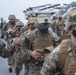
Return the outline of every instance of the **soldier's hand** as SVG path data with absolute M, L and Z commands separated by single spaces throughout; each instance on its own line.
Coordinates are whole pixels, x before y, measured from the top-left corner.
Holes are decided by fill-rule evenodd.
M 20 38 L 16 37 L 14 38 L 13 39 L 13 44 L 15 44 L 15 45 L 19 43 L 20 43 Z
M 13 29 L 11 28 L 10 27 L 7 31 L 8 33 L 13 32 Z
M 35 59 L 37 60 L 41 55 L 42 54 L 38 53 L 38 50 L 35 50 L 31 52 L 31 56 Z

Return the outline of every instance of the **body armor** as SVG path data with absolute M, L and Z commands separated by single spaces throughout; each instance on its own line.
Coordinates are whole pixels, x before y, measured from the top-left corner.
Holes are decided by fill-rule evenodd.
M 44 35 L 40 35 L 39 32 L 37 35 L 36 33 L 35 39 L 33 44 L 34 46 L 34 50 L 37 49 L 45 49 L 43 48 L 47 47 L 51 46 L 52 42 L 52 39 L 51 34 L 48 33 Z
M 76 53 L 74 52 L 75 50 L 71 47 L 69 45 L 69 40 L 65 40 L 60 44 L 60 48 L 58 60 L 58 66 L 61 72 L 61 74 L 59 75 L 75 75 L 76 71 Z

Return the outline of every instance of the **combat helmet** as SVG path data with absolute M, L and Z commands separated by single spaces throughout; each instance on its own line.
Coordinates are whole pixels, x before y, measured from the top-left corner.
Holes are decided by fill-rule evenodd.
M 16 20 L 16 16 L 12 14 L 10 16 L 9 14 L 8 20 L 14 19 L 15 20 Z
M 28 17 L 35 17 L 37 15 L 33 12 L 29 12 L 31 13 L 28 13 Z
M 23 27 L 25 25 L 20 21 L 18 22 L 16 22 L 16 27 Z
M 67 30 L 71 27 L 74 26 L 76 26 L 76 8 L 72 8 L 69 12 L 67 19 L 66 26 L 65 26 Z
M 44 17 L 39 16 L 38 18 L 37 16 L 37 21 L 36 22 L 38 30 L 39 29 L 43 29 L 48 28 L 51 23 L 50 18 L 48 17 L 42 16 Z
M 28 20 L 28 24 L 32 24 L 36 22 L 36 17 L 30 17 Z

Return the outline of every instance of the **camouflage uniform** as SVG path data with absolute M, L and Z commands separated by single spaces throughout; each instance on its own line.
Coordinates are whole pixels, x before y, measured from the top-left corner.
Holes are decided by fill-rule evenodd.
M 47 47 L 51 47 L 50 48 L 51 50 L 49 52 L 53 49 L 51 49 L 52 48 L 54 47 L 50 45 L 52 45 L 52 37 L 51 39 L 52 35 L 51 32 L 48 31 L 48 25 L 50 24 L 48 18 L 42 17 L 38 17 L 37 20 L 38 24 L 37 22 L 38 25 L 37 26 L 38 30 L 37 28 L 32 35 L 33 35 L 32 39 L 31 41 L 30 35 L 31 37 L 31 33 L 27 34 L 25 34 L 25 36 L 20 40 L 22 40 L 21 43 L 24 49 L 28 46 L 27 45 L 28 42 L 26 40 L 27 43 L 26 42 L 25 44 L 25 39 L 29 39 L 30 41 L 29 50 L 26 50 L 25 54 L 26 52 L 25 58 L 28 62 L 28 64 L 27 64 L 29 68 L 29 70 L 28 75 L 38 75 L 43 63 L 45 55 L 48 53 L 43 51 L 45 50 L 44 49 Z M 36 60 L 31 56 L 31 52 L 37 50 L 35 49 L 39 49 L 38 52 L 40 52 L 41 55 L 39 59 L 37 60 Z
M 65 23 L 64 19 L 63 21 L 61 16 L 58 17 L 57 28 L 57 33 L 59 37 L 62 36 L 64 31 L 63 32 L 65 24 Z
M 14 64 L 15 70 L 15 73 L 17 71 L 16 68 L 19 66 L 16 64 L 20 62 L 18 58 L 18 54 L 20 58 L 19 52 L 20 53 L 21 53 L 21 49 L 19 49 L 20 45 L 19 44 L 14 46 L 13 45 L 12 49 L 16 50 L 13 56 L 14 56 L 14 62 L 15 66 Z M 18 22 L 16 22 L 16 24 L 14 28 L 14 33 L 16 34 L 13 34 L 17 37 L 16 38 L 20 36 L 21 34 L 21 28 L 22 28 L 24 24 L 20 21 Z M 22 60 L 21 61 L 22 63 Z M 17 63 L 17 61 L 18 61 L 18 62 Z
M 54 16 L 52 22 L 51 21 L 53 31 L 57 34 L 57 18 L 58 17 Z
M 0 56 L 4 58 L 8 57 L 14 54 L 15 51 L 14 50 L 10 50 L 10 52 L 8 47 L 8 51 L 5 47 L 6 46 L 0 39 Z M 11 46 L 10 45 L 10 47 L 11 47 Z
M 22 69 L 24 63 L 26 59 L 24 57 L 25 54 L 23 53 L 25 53 L 24 50 L 21 49 L 23 49 L 21 45 L 20 46 L 20 42 L 16 44 L 11 45 L 13 44 L 11 44 L 9 50 L 15 50 L 14 54 L 15 64 L 15 71 L 16 75 L 19 75 L 19 73 Z
M 59 39 L 60 39 L 56 33 L 50 28 L 49 29 L 50 33 L 51 32 L 53 38 L 52 41 L 53 42 L 52 44 L 55 48 L 59 43 Z
M 20 21 L 18 22 L 16 22 L 16 24 L 13 31 L 14 31 L 14 35 L 17 37 L 19 37 L 21 34 L 21 28 L 25 25 Z
M 3 34 L 7 36 L 7 31 L 9 28 L 13 28 L 15 26 L 15 22 L 11 23 L 10 21 L 8 22 L 7 22 L 5 26 L 2 28 Z M 9 15 L 8 19 L 11 20 L 17 21 L 16 20 L 16 19 L 15 15 Z M 8 38 L 7 37 L 7 39 L 8 39 Z
M 19 75 L 21 70 L 22 70 L 22 69 L 24 63 L 25 67 L 24 65 L 25 69 L 24 75 L 27 75 L 28 73 L 28 69 L 27 62 L 24 60 L 23 60 L 25 56 L 24 55 L 25 50 L 16 50 L 15 55 L 15 73 L 18 75 Z M 20 38 L 23 38 L 25 34 L 28 35 L 29 33 L 33 33 L 34 28 L 35 30 L 34 22 L 35 24 L 35 20 L 34 19 L 36 18 L 30 18 L 28 19 L 29 29 L 20 35 Z M 29 37 L 32 38 L 32 37 L 33 36 Z M 16 49 L 18 47 L 17 45 Z M 32 39 L 31 38 L 31 40 L 32 40 Z
M 21 33 L 22 33 L 26 32 L 27 34 L 29 30 L 34 30 L 36 27 L 34 23 L 35 23 L 36 17 L 30 17 L 29 19 L 28 17 L 28 22 L 27 23 L 23 28 L 22 26 Z
M 59 42 L 61 42 L 66 39 L 69 39 L 71 36 L 71 34 L 66 34 L 62 36 L 61 36 L 59 40 Z
M 9 18 L 9 22 L 7 23 L 6 24 L 3 28 L 2 30 L 4 35 L 6 36 L 6 40 L 8 44 L 7 48 L 8 47 L 9 47 L 11 43 L 11 39 L 15 37 L 13 30 L 16 24 L 16 19 L 15 15 L 9 15 L 8 20 Z M 10 56 L 8 59 L 9 71 L 12 72 L 12 68 L 14 65 L 14 61 L 13 56 Z M 10 71 L 10 69 L 11 69 L 11 70 Z
M 63 40 L 60 45 L 56 48 L 54 49 L 52 53 L 50 53 L 48 57 L 44 63 L 40 73 L 40 75 L 75 75 L 76 73 L 76 65 L 75 67 L 76 63 L 76 58 L 75 60 L 76 56 L 76 42 L 73 41 L 76 41 L 76 9 L 74 8 L 70 10 L 68 17 L 67 25 L 67 29 L 69 29 L 69 27 L 73 27 L 71 29 L 72 33 L 71 31 L 71 38 L 66 40 Z
M 27 23 L 26 25 L 24 25 L 21 29 L 21 33 L 23 33 L 29 29 L 29 27 Z

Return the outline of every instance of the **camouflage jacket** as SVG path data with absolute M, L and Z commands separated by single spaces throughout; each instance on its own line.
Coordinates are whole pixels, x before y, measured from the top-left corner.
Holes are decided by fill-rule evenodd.
M 21 45 L 22 45 L 24 49 L 28 46 L 28 49 L 26 49 L 25 54 L 26 59 L 29 60 L 30 60 L 31 55 L 31 51 L 33 50 L 29 49 L 31 48 L 30 43 L 30 40 L 28 34 L 24 34 L 22 38 L 21 36 Z M 54 37 L 56 41 L 58 40 L 54 35 L 52 32 L 52 37 Z M 35 36 L 34 34 L 34 38 L 35 40 Z M 27 43 L 25 43 L 26 40 Z M 36 32 L 35 30 L 34 32 Z M 25 37 L 26 37 L 26 38 L 25 39 Z M 34 41 L 33 40 L 33 42 L 34 42 Z M 29 47 L 29 46 L 30 46 L 30 47 Z
M 54 49 L 52 53 L 50 53 L 48 57 L 44 63 L 40 73 L 40 75 L 54 75 L 56 72 L 57 67 L 58 57 L 60 45 L 58 47 Z
M 15 50 L 11 48 L 14 48 L 12 46 L 14 45 L 10 45 L 8 49 L 4 48 L 6 47 L 0 48 L 0 56 L 4 58 L 6 58 L 14 54 Z
M 76 52 L 75 54 L 76 50 L 76 49 L 73 44 L 71 40 L 69 39 L 65 39 L 67 40 L 63 40 L 60 45 L 56 48 L 54 49 L 52 53 L 50 53 L 48 57 L 44 63 L 40 73 L 42 74 L 40 75 L 74 75 L 76 70 L 75 68 L 76 68 L 75 64 L 76 66 L 76 63 L 74 58 L 76 58 Z M 73 63 L 74 61 L 75 63 Z M 69 60 L 71 61 L 68 61 Z M 72 66 L 73 65 L 75 66 Z
M 11 25 L 10 21 L 9 23 L 8 21 L 6 24 L 2 29 L 3 34 L 6 35 L 6 31 L 11 27 L 14 27 L 16 25 Z

